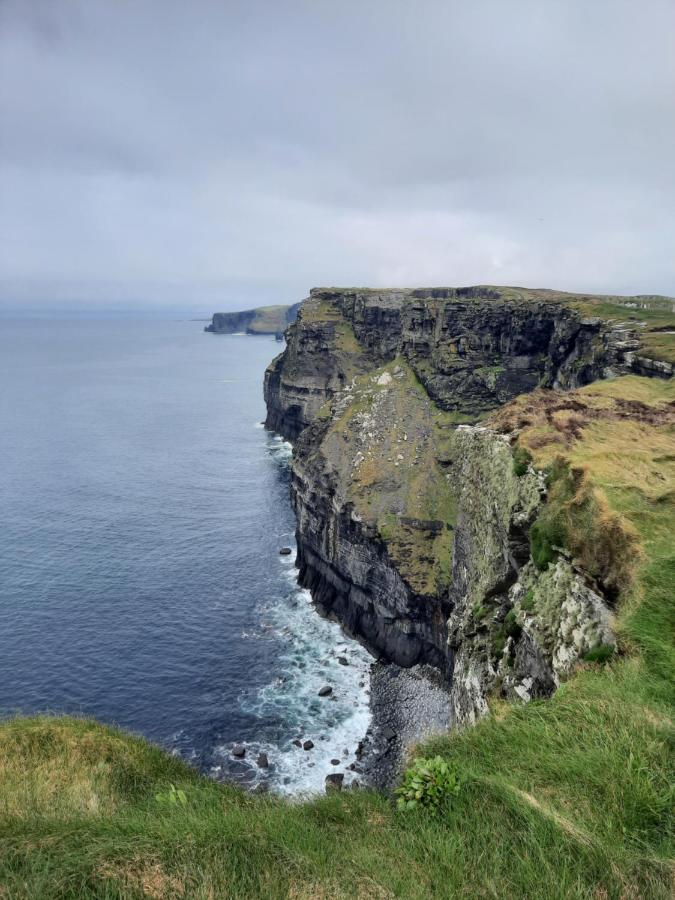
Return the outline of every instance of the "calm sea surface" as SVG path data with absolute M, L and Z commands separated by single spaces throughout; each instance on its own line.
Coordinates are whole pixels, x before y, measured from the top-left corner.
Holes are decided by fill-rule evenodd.
M 0 716 L 48 711 L 84 714 L 136 731 L 184 756 L 215 777 L 235 776 L 251 784 L 269 778 L 271 787 L 288 792 L 321 788 L 327 771 L 343 771 L 368 724 L 367 692 L 369 656 L 311 608 L 309 594 L 296 586 L 293 558 L 278 555 L 280 546 L 293 546 L 294 522 L 288 496 L 290 446 L 261 429 L 263 369 L 282 347 L 271 338 L 207 335 L 198 321 L 0 321 Z M 246 761 L 235 762 L 230 751 L 234 742 L 247 744 Z M 250 764 L 261 750 L 270 756 L 269 772 Z M 313 751 L 299 750 L 291 741 L 301 736 L 315 741 Z M 334 699 L 317 698 L 322 684 L 333 685 Z M 340 769 L 329 765 L 333 756 L 344 760 Z

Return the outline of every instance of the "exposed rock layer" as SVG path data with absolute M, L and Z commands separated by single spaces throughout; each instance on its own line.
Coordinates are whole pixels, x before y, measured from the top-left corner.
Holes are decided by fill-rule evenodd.
M 407 360 L 430 395 L 443 409 L 463 412 L 471 418 L 537 386 L 574 388 L 606 375 L 633 372 L 671 376 L 673 365 L 639 354 L 641 332 L 636 322 L 620 320 L 609 322 L 594 314 L 593 300 L 606 299 L 539 291 L 477 287 L 387 291 L 314 289 L 291 332 L 287 352 L 272 363 L 266 374 L 265 389 L 269 426 L 293 440 L 315 417 L 322 404 L 341 390 L 354 373 L 393 359 L 398 353 Z M 639 298 L 618 298 L 617 311 L 629 317 Z
M 452 704 L 456 723 L 470 722 L 485 712 L 487 696 L 494 691 L 524 699 L 548 695 L 582 655 L 599 644 L 612 644 L 611 617 L 603 597 L 562 557 L 544 572 L 530 562 L 528 531 L 547 493 L 540 473 L 514 470 L 510 438 L 472 423 L 510 399 L 539 386 L 566 389 L 632 371 L 669 376 L 669 363 L 642 355 L 639 325 L 589 314 L 609 299 L 481 287 L 388 291 L 316 289 L 287 333 L 287 349 L 269 366 L 265 379 L 267 425 L 295 442 L 292 484 L 301 584 L 310 588 L 317 603 L 378 653 L 400 665 L 431 664 L 452 677 Z M 621 313 L 646 298 L 611 298 Z

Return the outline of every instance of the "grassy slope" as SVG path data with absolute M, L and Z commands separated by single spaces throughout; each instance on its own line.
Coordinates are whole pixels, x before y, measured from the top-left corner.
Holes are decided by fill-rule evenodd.
M 198 776 L 180 762 L 140 741 L 91 722 L 68 719 L 17 720 L 0 726 L 0 896 L 15 897 L 419 897 L 561 897 L 671 897 L 672 752 L 673 616 L 672 482 L 673 442 L 665 417 L 644 414 L 629 422 L 615 417 L 617 400 L 635 400 L 660 411 L 674 398 L 672 384 L 629 377 L 577 391 L 580 405 L 592 410 L 571 428 L 551 426 L 535 399 L 514 401 L 522 420 L 521 444 L 529 445 L 537 463 L 547 464 L 556 452 L 581 465 L 642 538 L 643 558 L 633 587 L 622 600 L 617 621 L 625 655 L 605 668 L 585 666 L 549 700 L 522 706 L 495 704 L 492 717 L 461 734 L 438 740 L 424 752 L 439 752 L 457 764 L 464 781 L 460 795 L 440 821 L 396 812 L 386 798 L 368 792 L 334 795 L 295 806 L 272 798 L 248 796 Z M 167 806 L 154 799 L 172 783 L 185 788 L 187 806 Z M 549 427 L 561 440 L 540 442 Z

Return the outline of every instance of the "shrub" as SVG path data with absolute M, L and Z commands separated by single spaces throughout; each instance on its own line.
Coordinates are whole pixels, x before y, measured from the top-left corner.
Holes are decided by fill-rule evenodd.
M 556 557 L 556 548 L 564 548 L 571 552 L 580 567 L 600 582 L 610 599 L 614 599 L 631 585 L 641 554 L 638 536 L 633 526 L 610 508 L 606 497 L 593 483 L 586 469 L 582 467 L 571 468 L 564 460 L 556 459 L 549 472 L 549 494 L 547 502 L 530 530 L 530 545 L 532 558 L 536 567 L 543 572 Z
M 538 570 L 545 571 L 550 563 L 556 559 L 557 555 L 556 547 L 564 546 L 565 533 L 561 523 L 551 516 L 546 514 L 546 507 L 544 511 L 530 528 L 530 547 L 532 559 Z
M 530 452 L 525 447 L 516 446 L 513 452 L 513 467 L 515 475 L 519 477 L 524 476 L 527 472 L 532 459 Z
M 493 633 L 491 645 L 493 654 L 496 658 L 500 658 L 502 656 L 506 643 L 506 632 L 503 626 Z
M 507 636 L 517 640 L 519 639 L 522 633 L 522 628 L 516 618 L 516 612 L 512 609 L 507 614 L 504 621 L 504 629 Z
M 411 810 L 422 807 L 438 812 L 449 803 L 453 796 L 458 794 L 460 787 L 460 780 L 456 770 L 451 766 L 439 755 L 431 759 L 417 759 L 411 767 L 405 773 L 402 785 L 395 790 L 398 808 L 402 810 Z
M 481 603 L 476 603 L 472 609 L 472 613 L 474 620 L 479 621 L 484 619 L 488 612 L 488 610 Z
M 531 612 L 534 608 L 534 589 L 529 589 L 521 601 L 521 609 L 526 612 Z
M 615 654 L 615 648 L 613 645 L 601 644 L 591 650 L 582 657 L 583 661 L 591 663 L 598 663 L 603 665 L 609 661 Z

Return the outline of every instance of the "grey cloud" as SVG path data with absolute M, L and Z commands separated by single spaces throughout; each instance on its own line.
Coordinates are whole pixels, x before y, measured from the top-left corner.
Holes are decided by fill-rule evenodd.
M 0 3 L 0 306 L 118 305 L 207 311 L 257 301 L 298 299 L 314 283 L 398 284 L 496 282 L 595 290 L 675 292 L 675 6 L 671 0 L 546 0 L 421 0 L 226 2 L 159 0 L 5 0 Z

